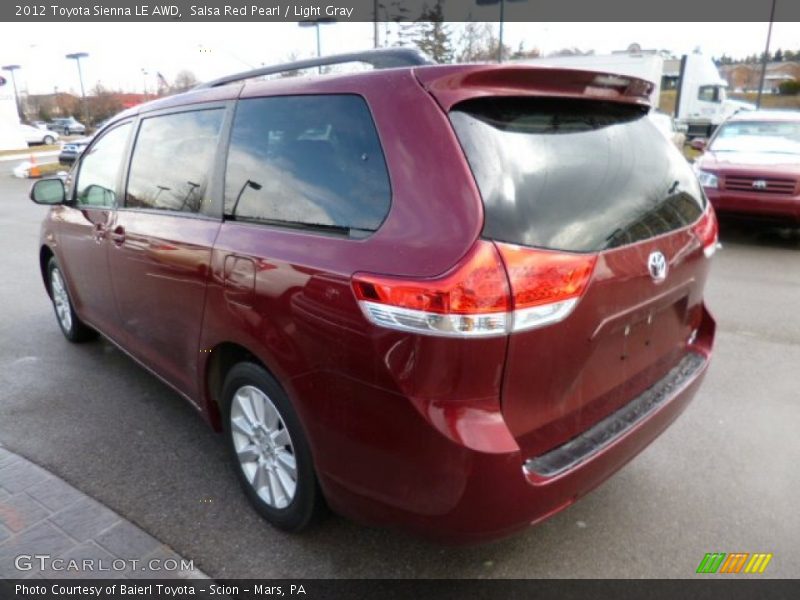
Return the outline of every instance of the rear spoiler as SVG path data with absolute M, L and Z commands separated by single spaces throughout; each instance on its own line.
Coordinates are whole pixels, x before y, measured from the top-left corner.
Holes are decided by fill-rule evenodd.
M 642 79 L 609 73 L 541 66 L 493 65 L 449 65 L 444 66 L 419 67 L 414 69 L 417 79 L 426 90 L 433 95 L 445 111 L 449 111 L 454 105 L 468 99 L 485 96 L 557 96 L 575 98 L 600 99 L 651 106 L 649 98 L 655 84 Z

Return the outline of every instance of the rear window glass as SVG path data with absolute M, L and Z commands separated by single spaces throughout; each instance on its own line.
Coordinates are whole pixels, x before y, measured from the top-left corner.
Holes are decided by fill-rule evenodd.
M 529 246 L 581 252 L 597 251 L 630 244 L 684 227 L 698 219 L 704 208 L 705 200 L 691 168 L 677 149 L 657 130 L 642 107 L 617 103 L 557 98 L 481 98 L 458 104 L 449 115 L 477 182 L 485 207 L 484 237 Z
M 226 177 L 225 214 L 230 217 L 293 227 L 300 227 L 356 235 L 375 231 L 390 209 L 390 185 L 384 158 L 372 118 L 364 100 L 356 95 L 315 95 L 246 99 L 239 102 L 232 131 Z

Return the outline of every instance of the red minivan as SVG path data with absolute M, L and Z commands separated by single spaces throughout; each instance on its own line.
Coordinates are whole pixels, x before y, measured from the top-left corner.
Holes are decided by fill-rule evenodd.
M 688 404 L 708 367 L 715 325 L 704 305 L 703 290 L 718 236 L 715 216 L 687 161 L 647 118 L 650 83 L 612 75 L 517 65 L 427 65 L 412 51 L 394 49 L 326 59 L 324 64 L 357 60 L 379 68 L 356 73 L 266 80 L 261 76 L 320 63 L 308 61 L 236 75 L 128 110 L 103 128 L 77 162 L 65 187 L 59 179 L 38 181 L 30 194 L 36 202 L 53 205 L 43 224 L 38 261 L 61 328 L 69 341 L 84 341 L 99 332 L 190 401 L 226 438 L 244 489 L 258 511 L 277 527 L 296 532 L 311 523 L 325 506 L 357 520 L 401 527 L 440 539 L 469 541 L 497 537 L 553 515 L 598 485 L 648 445 Z

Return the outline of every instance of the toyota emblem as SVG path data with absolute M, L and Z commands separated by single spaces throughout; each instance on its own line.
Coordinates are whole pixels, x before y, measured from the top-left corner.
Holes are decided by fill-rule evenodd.
M 755 180 L 752 182 L 752 186 L 754 189 L 763 190 L 767 188 L 767 183 L 765 180 L 759 179 L 760 180 Z
M 668 269 L 668 265 L 665 257 L 662 252 L 658 251 L 650 253 L 648 260 L 648 270 L 654 282 L 658 283 L 664 281 L 666 278 Z

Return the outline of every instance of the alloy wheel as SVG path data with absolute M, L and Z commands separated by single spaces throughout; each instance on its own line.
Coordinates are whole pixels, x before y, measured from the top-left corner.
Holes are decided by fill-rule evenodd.
M 236 390 L 232 400 L 230 415 L 230 423 L 234 448 L 241 468 L 247 480 L 261 500 L 267 505 L 276 509 L 286 509 L 294 498 L 297 490 L 297 467 L 294 446 L 290 435 L 282 416 L 268 396 L 260 389 L 251 385 L 244 385 Z
M 69 299 L 64 281 L 58 268 L 51 269 L 51 289 L 56 312 L 58 319 L 63 329 L 67 332 L 71 331 L 72 327 L 72 317 Z

